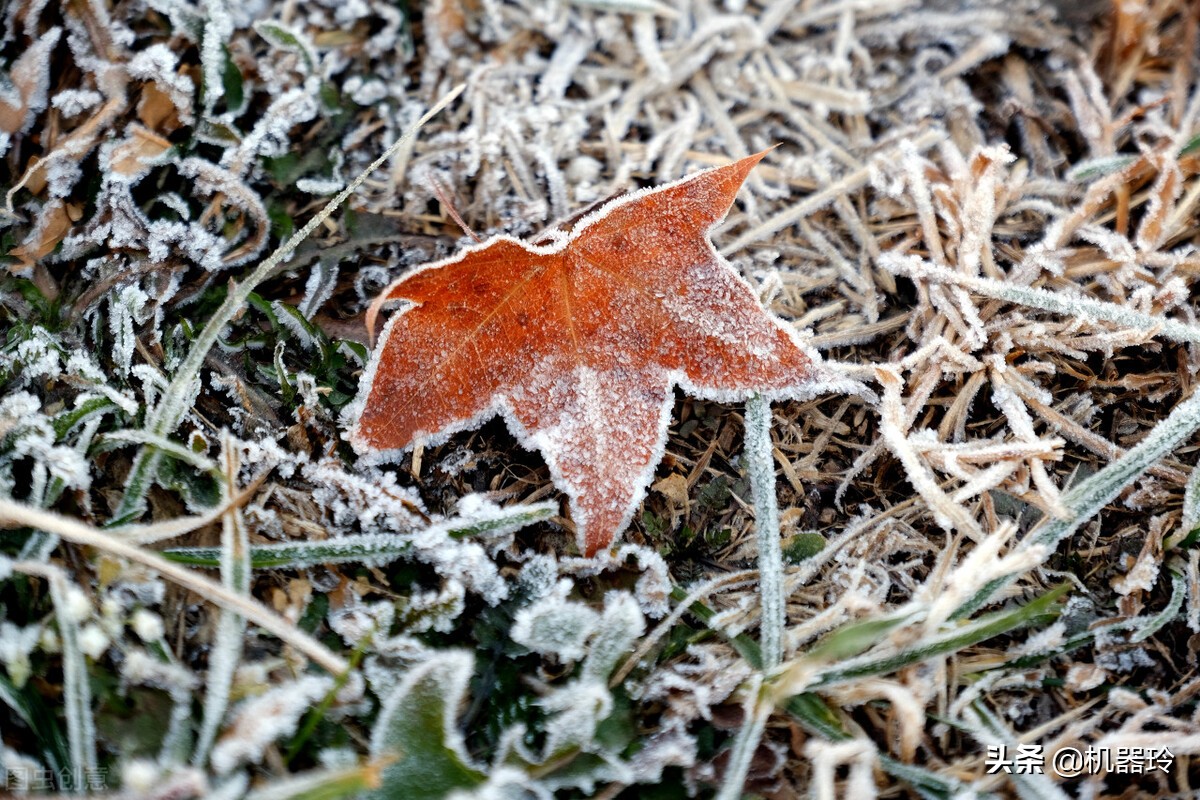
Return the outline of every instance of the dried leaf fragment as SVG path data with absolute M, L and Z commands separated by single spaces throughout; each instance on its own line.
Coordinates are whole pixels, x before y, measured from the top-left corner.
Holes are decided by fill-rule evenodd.
M 50 75 L 50 54 L 61 36 L 61 29 L 54 26 L 23 52 L 12 65 L 7 76 L 0 80 L 0 132 L 10 134 L 24 133 L 31 127 L 38 113 L 46 107 Z
M 117 174 L 129 179 L 140 177 L 152 162 L 171 147 L 170 142 L 163 137 L 139 125 L 133 124 L 130 128 L 130 134 L 121 142 L 115 146 L 111 155 L 110 168 Z
M 10 272 L 17 274 L 24 274 L 39 261 L 54 251 L 57 246 L 70 230 L 73 222 L 78 220 L 82 212 L 82 206 L 65 203 L 60 200 L 53 200 L 44 207 L 32 231 L 22 243 L 11 250 L 8 255 L 16 259 L 18 263 L 9 267 Z

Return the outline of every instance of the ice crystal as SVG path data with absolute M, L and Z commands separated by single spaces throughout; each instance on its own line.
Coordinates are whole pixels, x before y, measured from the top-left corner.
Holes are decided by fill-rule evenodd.
M 130 624 L 136 633 L 144 642 L 151 643 L 159 641 L 164 633 L 164 626 L 161 617 L 143 608 L 136 610 L 130 619 Z
M 227 774 L 242 762 L 258 763 L 262 758 L 268 745 L 280 737 L 293 734 L 302 715 L 332 688 L 334 682 L 328 677 L 312 675 L 272 688 L 260 696 L 244 702 L 234 711 L 232 727 L 219 740 L 212 750 L 211 761 L 218 774 Z
M 42 629 L 39 625 L 24 627 L 17 626 L 7 621 L 0 622 L 0 660 L 7 670 L 9 679 L 15 687 L 19 689 L 24 686 L 31 674 L 29 657 L 39 640 Z
M 559 581 L 554 591 L 531 605 L 521 609 L 516 616 L 509 634 L 514 641 L 536 652 L 557 657 L 560 661 L 569 662 L 581 659 L 587 651 L 585 645 L 599 624 L 600 615 L 586 605 L 568 600 L 567 596 L 572 588 L 571 581 Z

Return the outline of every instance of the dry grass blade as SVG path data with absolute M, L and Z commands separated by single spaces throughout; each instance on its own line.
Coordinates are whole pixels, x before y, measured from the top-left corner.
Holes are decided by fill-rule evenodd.
M 153 570 L 169 580 L 196 593 L 226 610 L 238 614 L 296 648 L 332 674 L 340 675 L 348 669 L 347 662 L 285 619 L 256 602 L 231 591 L 222 585 L 188 571 L 155 554 L 114 538 L 99 530 L 62 516 L 0 498 L 0 521 L 11 526 L 22 526 L 49 532 L 77 545 L 92 547 L 103 552 L 138 563 Z

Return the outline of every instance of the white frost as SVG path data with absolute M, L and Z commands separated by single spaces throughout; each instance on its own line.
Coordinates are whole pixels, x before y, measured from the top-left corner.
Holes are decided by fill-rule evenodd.
M 333 680 L 325 676 L 309 675 L 292 682 L 283 684 L 269 690 L 260 696 L 242 703 L 235 712 L 232 726 L 213 748 L 210 761 L 218 774 L 226 775 L 242 762 L 260 763 L 268 745 L 281 737 L 294 733 L 301 717 L 333 687 Z

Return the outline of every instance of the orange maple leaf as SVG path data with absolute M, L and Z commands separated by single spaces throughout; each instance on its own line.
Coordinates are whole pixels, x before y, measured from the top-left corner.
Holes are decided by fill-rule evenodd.
M 349 436 L 357 452 L 383 451 L 396 455 L 418 440 L 440 441 L 499 413 L 523 446 L 541 452 L 557 487 L 567 495 L 580 549 L 589 556 L 612 542 L 628 525 L 663 455 L 676 384 L 692 395 L 729 402 L 758 392 L 773 398 L 811 396 L 814 366 L 790 327 L 764 309 L 751 288 L 714 249 L 708 234 L 725 215 L 748 174 L 765 152 L 659 187 L 641 190 L 613 200 L 540 247 L 500 235 L 445 260 L 424 266 L 388 286 L 367 315 L 370 327 L 381 303 L 401 299 L 411 304 L 390 320 L 368 366 L 355 407 L 362 410 Z

